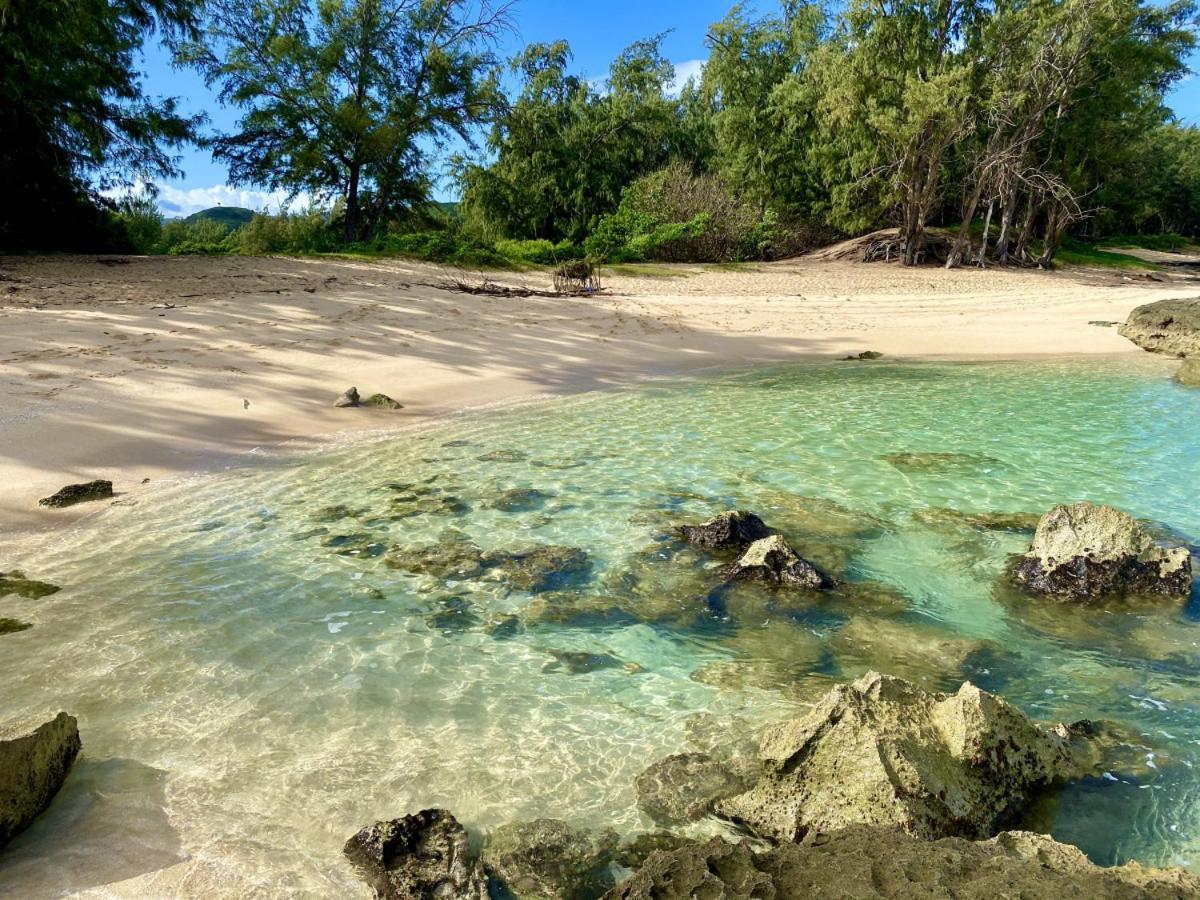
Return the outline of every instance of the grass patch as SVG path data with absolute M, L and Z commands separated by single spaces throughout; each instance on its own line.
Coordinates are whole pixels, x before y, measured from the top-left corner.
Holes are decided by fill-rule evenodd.
M 1055 261 L 1066 265 L 1095 266 L 1120 269 L 1145 270 L 1159 270 L 1161 266 L 1127 254 L 1106 250 L 1068 237 L 1055 255 Z
M 1179 252 L 1191 246 L 1191 242 L 1180 234 L 1162 234 L 1160 235 L 1117 235 L 1105 238 L 1100 243 L 1106 247 L 1123 248 L 1137 248 L 1165 252 Z

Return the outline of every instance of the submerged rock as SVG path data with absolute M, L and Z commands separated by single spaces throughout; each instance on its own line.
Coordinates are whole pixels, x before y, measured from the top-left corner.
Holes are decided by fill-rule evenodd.
M 639 809 L 661 825 L 680 825 L 699 820 L 710 813 L 716 801 L 741 793 L 749 788 L 754 781 L 755 767 L 751 760 L 720 759 L 704 753 L 674 754 L 658 761 L 642 772 L 635 781 Z
M 30 579 L 20 571 L 14 570 L 7 573 L 0 572 L 0 597 L 15 594 L 26 599 L 36 599 L 56 593 L 60 590 L 59 586 L 49 583 Z
M 340 395 L 333 404 L 335 408 L 346 408 L 357 407 L 361 405 L 359 392 L 356 387 L 352 386 Z
M 1117 330 L 1120 334 L 1147 351 L 1181 357 L 1200 356 L 1200 298 L 1162 300 L 1138 307 L 1131 312 L 1126 323 Z
M 599 895 L 614 883 L 609 867 L 615 856 L 619 841 L 617 833 L 609 829 L 598 831 L 577 830 L 557 819 L 538 819 L 530 822 L 512 823 L 499 827 L 489 837 L 483 849 L 483 862 L 489 874 L 520 898 L 546 898 L 550 900 L 585 900 Z
M 1200 878 L 1179 869 L 1145 869 L 1135 863 L 1107 869 L 1091 863 L 1081 851 L 1044 835 L 1007 831 L 989 840 L 976 842 L 953 837 L 934 841 L 921 841 L 889 827 L 855 826 L 831 833 L 815 833 L 802 844 L 785 844 L 756 855 L 748 845 L 714 838 L 704 843 L 688 842 L 676 849 L 650 854 L 640 871 L 607 894 L 604 900 L 690 900 L 697 897 L 729 900 L 921 900 L 936 897 L 975 899 L 1087 897 L 1091 900 L 1179 900 L 1200 895 Z
M 1032 534 L 1036 530 L 1040 517 L 1037 513 L 999 512 L 969 513 L 946 507 L 934 507 L 917 510 L 913 514 L 913 520 L 933 528 L 969 528 L 984 531 L 995 531 Z
M 534 545 L 516 550 L 495 550 L 483 555 L 483 565 L 494 570 L 514 588 L 532 593 L 562 588 L 584 579 L 591 572 L 591 562 L 586 551 L 573 547 L 557 545 Z
M 1120 595 L 1164 595 L 1186 597 L 1191 590 L 1192 576 L 1190 553 L 1186 547 L 1159 547 L 1149 532 L 1131 516 L 1110 506 L 1077 503 L 1056 507 L 1042 517 L 1029 550 L 1018 562 L 1013 572 L 1014 583 L 1028 592 L 1080 600 L 1088 600 Z
M 10 618 L 0 618 L 0 635 L 15 633 L 27 630 L 33 627 L 31 623 L 24 622 Z
M 513 463 L 522 462 L 528 459 L 528 454 L 523 451 L 512 449 L 499 449 L 487 452 L 477 457 L 478 461 L 487 462 L 496 462 Z
M 879 457 L 901 471 L 911 472 L 950 473 L 994 468 L 1003 466 L 1002 461 L 984 455 L 952 452 L 903 452 L 884 455 Z
M 514 637 L 521 632 L 521 620 L 517 615 L 500 613 L 489 617 L 484 624 L 484 632 L 496 640 L 506 640 Z
M 489 508 L 507 512 L 518 512 L 529 511 L 541 508 L 553 495 L 536 489 L 528 488 L 514 488 L 503 491 L 486 501 L 484 505 Z
M 957 835 L 979 838 L 990 836 L 1030 798 L 1077 771 L 1077 756 L 1066 728 L 1042 728 L 1003 700 L 966 683 L 954 694 L 927 692 L 906 681 L 872 672 L 855 682 L 835 687 L 808 715 L 767 729 L 758 752 L 764 768 L 762 777 L 746 793 L 716 802 L 716 812 L 771 840 L 794 842 L 814 831 L 830 831 L 856 824 L 891 825 L 926 839 Z
M 852 618 L 838 629 L 827 643 L 841 672 L 853 678 L 870 671 L 885 671 L 918 683 L 927 682 L 930 677 L 947 678 L 957 685 L 965 667 L 973 656 L 996 648 L 986 641 L 960 635 L 921 621 L 894 619 L 870 615 L 860 615 Z
M 607 653 L 601 653 L 546 648 L 542 650 L 553 658 L 543 666 L 542 671 L 548 673 L 562 671 L 572 675 L 583 674 L 606 669 L 621 668 L 626 666 L 621 660 Z
M 616 863 L 625 868 L 635 870 L 640 869 L 651 855 L 660 852 L 671 853 L 684 847 L 696 844 L 696 840 L 668 831 L 642 832 L 621 846 L 616 856 Z
M 638 621 L 638 617 L 630 612 L 626 603 L 621 600 L 603 594 L 581 591 L 552 591 L 538 594 L 529 601 L 522 611 L 522 618 L 527 626 L 554 625 L 576 627 L 595 627 L 622 623 L 631 624 Z
M 822 591 L 834 585 L 831 579 L 797 554 L 779 534 L 754 541 L 734 563 L 725 570 L 725 576 L 733 580 L 750 580 Z
M 461 516 L 470 511 L 470 505 L 459 497 L 441 492 L 436 489 L 429 489 L 421 492 L 406 493 L 392 498 L 393 518 L 399 519 L 423 515 L 438 515 Z
M 430 628 L 444 632 L 462 631 L 479 625 L 482 621 L 474 611 L 473 606 L 470 601 L 463 597 L 450 597 L 439 601 L 439 608 L 425 617 L 426 622 Z
M 356 518 L 362 515 L 362 510 L 357 510 L 345 504 L 334 504 L 321 507 L 314 511 L 311 517 L 314 521 L 326 523 L 336 522 L 348 518 Z
M 0 848 L 28 826 L 45 810 L 64 782 L 81 748 L 77 719 L 61 711 L 55 718 L 31 730 L 24 724 L 12 724 L 0 729 Z
M 378 822 L 361 830 L 346 843 L 343 851 L 360 875 L 382 900 L 429 900 L 433 898 L 472 900 L 487 900 L 487 892 L 485 880 L 478 864 L 470 859 L 466 832 L 450 812 L 440 809 L 429 809 L 397 819 Z
M 385 563 L 388 567 L 418 574 L 431 575 L 442 579 L 459 580 L 476 577 L 483 572 L 483 553 L 466 535 L 450 534 L 437 543 L 404 548 L 395 546 L 387 555 Z
M 375 393 L 362 402 L 361 405 L 394 410 L 398 410 L 404 408 L 402 404 L 385 394 L 381 393 Z
M 841 359 L 844 361 L 868 361 L 877 360 L 885 356 L 881 351 L 867 350 L 859 353 L 846 356 Z
M 74 484 L 65 486 L 53 495 L 39 500 L 38 505 L 53 508 L 62 508 L 85 502 L 89 502 L 112 498 L 114 496 L 112 482 L 107 480 L 96 480 L 86 483 Z
M 1182 385 L 1192 387 L 1200 387 L 1200 354 L 1195 357 L 1185 359 L 1176 376 L 1176 380 Z
M 770 536 L 771 532 L 758 516 L 750 512 L 740 511 L 724 512 L 699 525 L 685 525 L 680 527 L 679 531 L 684 540 L 691 544 L 712 549 L 741 549 L 759 540 Z

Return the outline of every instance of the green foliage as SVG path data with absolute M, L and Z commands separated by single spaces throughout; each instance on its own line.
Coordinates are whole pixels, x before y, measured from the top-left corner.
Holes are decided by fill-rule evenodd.
M 583 249 L 569 241 L 561 241 L 556 244 L 546 239 L 535 239 L 533 240 L 500 240 L 495 243 L 495 251 L 501 256 L 510 261 L 539 265 L 554 265 L 564 261 L 584 258 Z
M 185 221 L 193 222 L 203 219 L 210 219 L 233 229 L 239 228 L 247 224 L 254 218 L 255 214 L 253 210 L 239 207 L 232 207 L 216 206 L 197 212 L 185 217 Z
M 1062 246 L 1057 250 L 1056 259 L 1060 262 L 1071 265 L 1092 266 L 1100 266 L 1109 268 L 1154 270 L 1159 268 L 1157 265 L 1128 254 L 1100 249 L 1094 245 L 1068 236 L 1063 239 Z
M 164 219 L 153 198 L 145 195 L 130 195 L 119 202 L 117 208 L 117 218 L 131 248 L 135 253 L 146 254 L 157 252 L 162 239 Z
M 144 93 L 138 70 L 138 55 L 146 36 L 155 30 L 169 40 L 189 33 L 197 20 L 198 0 L 4 0 L 0 5 L 0 193 L 0 249 L 120 249 L 121 229 L 98 190 L 131 185 L 144 178 L 179 174 L 172 151 L 193 136 L 200 119 L 182 116 L 173 99 L 152 99 Z
M 290 213 L 285 211 L 273 216 L 263 213 L 252 214 L 251 220 L 236 232 L 236 248 L 243 253 L 253 255 L 280 253 L 310 254 L 335 251 L 340 245 L 340 238 L 327 211 L 312 209 L 304 212 Z
M 1105 238 L 1102 243 L 1108 247 L 1123 248 L 1138 248 L 1164 252 L 1178 252 L 1189 246 L 1189 240 L 1183 236 L 1175 233 L 1157 234 L 1112 235 Z
M 208 218 L 191 221 L 174 219 L 166 222 L 162 229 L 162 236 L 158 251 L 173 255 L 218 255 L 236 252 L 239 248 L 238 233 L 221 223 Z

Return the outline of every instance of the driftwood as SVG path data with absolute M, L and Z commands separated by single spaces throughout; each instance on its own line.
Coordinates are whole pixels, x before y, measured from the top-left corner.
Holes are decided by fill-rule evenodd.
M 949 250 L 949 242 L 943 236 L 926 232 L 921 246 L 910 254 L 906 253 L 904 238 L 897 234 L 874 238 L 864 245 L 862 258 L 864 262 L 889 261 L 895 260 L 912 261 L 908 264 L 920 264 L 930 262 L 943 262 Z
M 561 294 L 579 295 L 596 293 L 601 290 L 601 284 L 597 267 L 587 260 L 575 260 L 562 263 L 556 268 L 554 274 L 554 287 Z
M 485 279 L 477 283 L 471 283 L 461 280 L 435 283 L 428 286 L 447 291 L 482 296 L 489 296 L 505 298 L 526 298 L 535 297 L 552 298 L 588 296 L 603 292 L 601 288 L 589 289 L 557 289 L 551 291 L 503 285 Z

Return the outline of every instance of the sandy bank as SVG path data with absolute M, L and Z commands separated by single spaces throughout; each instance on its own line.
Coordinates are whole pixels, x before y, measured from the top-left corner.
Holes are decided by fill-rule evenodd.
M 294 441 L 297 446 L 345 430 L 383 427 L 518 397 L 601 388 L 652 375 L 717 366 L 835 356 L 870 348 L 893 356 L 970 358 L 1139 352 L 1109 328 L 1088 323 L 1123 320 L 1133 307 L 1156 299 L 1196 294 L 1194 278 L 1182 274 L 1157 281 L 1111 273 L 903 269 L 895 266 L 803 262 L 726 268 L 654 267 L 657 278 L 617 274 L 605 282 L 612 294 L 589 299 L 497 298 L 456 293 L 428 286 L 462 274 L 416 264 L 237 258 L 152 258 L 108 259 L 59 257 L 0 259 L 0 534 L 67 521 L 89 510 L 40 511 L 35 501 L 69 482 L 111 477 L 119 493 L 136 491 L 141 483 L 232 462 L 254 448 Z M 349 385 L 389 394 L 406 404 L 403 411 L 332 409 L 332 400 Z M 547 287 L 541 274 L 495 278 Z

